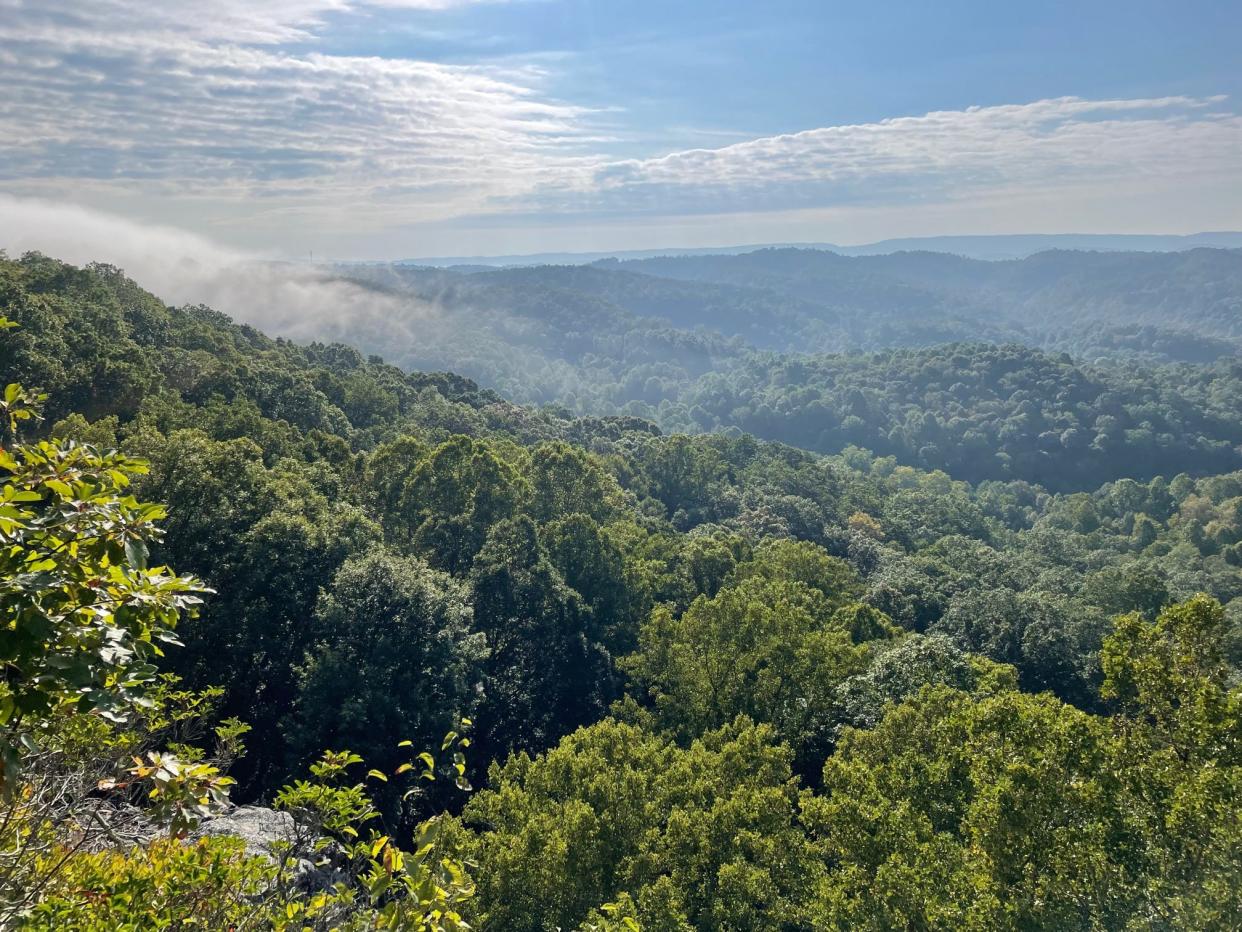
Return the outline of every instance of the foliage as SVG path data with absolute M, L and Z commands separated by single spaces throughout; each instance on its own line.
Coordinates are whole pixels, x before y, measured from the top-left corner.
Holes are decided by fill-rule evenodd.
M 474 895 L 475 889 L 466 867 L 456 856 L 452 840 L 444 835 L 445 816 L 436 816 L 414 826 L 410 848 L 404 848 L 392 835 L 380 833 L 373 824 L 381 815 L 363 781 L 348 782 L 347 771 L 364 763 L 359 754 L 327 751 L 311 768 L 314 780 L 300 780 L 284 788 L 276 798 L 276 806 L 293 814 L 296 827 L 293 838 L 278 846 L 276 881 L 267 892 L 276 929 L 389 929 L 413 932 L 469 932 L 459 912 Z M 392 776 L 373 768 L 366 776 L 383 784 L 404 777 L 433 782 L 438 774 L 451 778 L 460 789 L 467 789 L 464 754 L 471 741 L 452 731 L 443 739 L 441 751 L 452 751 L 448 764 L 439 764 L 429 751 L 412 754 L 392 771 Z M 308 892 L 298 881 L 297 864 L 305 857 L 332 868 L 339 878 L 329 889 Z M 403 794 L 406 799 L 419 793 L 418 786 L 410 786 Z M 400 743 L 403 748 L 413 747 L 409 740 Z
M 204 813 L 218 809 L 231 781 L 220 773 L 242 750 L 243 725 L 229 720 L 209 728 L 219 691 L 200 693 L 179 689 L 172 678 L 163 677 L 146 690 L 142 706 L 120 725 L 68 706 L 39 721 L 40 743 L 25 755 L 17 784 L 0 807 L 0 922 L 9 923 L 60 886 L 60 872 L 71 868 L 75 858 L 109 844 L 129 848 L 165 831 L 183 835 Z
M 685 740 L 723 726 L 741 714 L 771 724 L 808 765 L 825 754 L 839 687 L 851 676 L 865 670 L 872 646 L 855 642 L 849 629 L 833 623 L 832 604 L 821 591 L 787 579 L 771 580 L 755 574 L 719 592 L 712 600 L 702 595 L 678 618 L 665 606 L 658 607 L 641 631 L 639 651 L 626 661 L 626 669 L 652 700 L 657 723 Z
M 472 852 L 479 865 L 479 920 L 484 928 L 520 930 L 578 926 L 599 903 L 611 902 L 628 890 L 644 928 L 763 929 L 797 921 L 801 897 L 815 871 L 806 840 L 795 824 L 798 793 L 791 778 L 789 753 L 773 742 L 771 729 L 742 719 L 680 748 L 635 726 L 607 720 L 572 734 L 546 755 L 535 759 L 519 753 L 489 775 L 490 789 L 478 793 L 465 810 L 465 822 L 486 826 Z
M 890 711 L 873 731 L 847 733 L 837 754 L 825 765 L 823 795 L 809 806 L 808 817 L 828 862 L 837 865 L 818 896 L 824 927 L 892 928 L 922 920 L 930 928 L 1114 928 L 1133 905 L 1124 900 L 1137 840 L 1127 832 L 1124 808 L 1107 763 L 1114 750 L 1108 725 L 1049 698 L 1007 692 L 979 700 L 935 686 Z
M 474 563 L 471 579 L 476 624 L 490 647 L 483 686 L 489 700 L 480 715 L 480 728 L 487 751 L 517 748 L 539 751 L 575 727 L 599 718 L 615 692 L 611 659 L 603 643 L 606 636 L 599 619 L 573 589 L 569 588 L 548 557 L 533 522 L 525 516 L 496 524 Z
M 311 768 L 313 778 L 288 785 L 278 796 L 277 805 L 294 815 L 291 831 L 262 854 L 247 851 L 241 839 L 212 835 L 185 842 L 177 838 L 140 839 L 95 851 L 70 835 L 40 854 L 33 874 L 43 877 L 21 914 L 21 928 L 93 930 L 167 928 L 216 928 L 344 930 L 389 929 L 416 932 L 463 932 L 468 929 L 458 912 L 475 891 L 468 873 L 443 835 L 443 816 L 424 821 L 415 828 L 408 849 L 370 825 L 380 814 L 363 782 L 347 783 L 344 771 L 363 763 L 358 754 L 327 753 Z M 399 780 L 405 773 L 425 781 L 443 774 L 466 788 L 463 751 L 470 741 L 453 733 L 442 742 L 451 760 L 441 767 L 430 753 L 410 754 L 391 776 L 372 769 L 368 779 Z M 308 881 L 308 868 L 324 879 Z
M 0 635 L 0 657 L 5 665 L 4 683 L 0 687 L 0 720 L 3 760 L 0 785 L 11 791 L 18 777 L 18 747 L 39 742 L 39 722 L 69 707 L 119 721 L 132 712 L 156 674 L 152 660 L 160 655 L 160 644 L 176 643 L 173 631 L 181 614 L 196 609 L 203 587 L 193 579 L 147 565 L 148 542 L 157 538 L 154 522 L 165 514 L 160 506 L 141 504 L 125 492 L 132 475 L 146 471 L 142 462 L 118 453 L 99 453 L 91 447 L 43 442 L 0 451 L 0 467 L 4 472 L 0 495 L 0 579 L 0 612 L 9 623 Z
M 21 925 L 25 929 L 52 932 L 137 932 L 157 928 L 193 928 L 220 929 L 254 927 L 263 910 L 257 904 L 272 875 L 272 869 L 262 858 L 246 855 L 241 840 L 218 837 L 185 844 L 175 839 L 162 839 L 132 850 L 108 849 L 71 857 L 51 887 Z
M 349 746 L 374 765 L 386 770 L 398 764 L 393 748 L 405 738 L 422 747 L 433 742 L 460 718 L 475 712 L 486 650 L 482 635 L 471 632 L 471 611 L 464 588 L 416 558 L 398 558 L 380 551 L 347 560 L 317 602 L 314 623 L 321 639 L 311 647 L 301 668 L 292 713 L 286 724 L 289 746 L 296 757 L 312 758 L 322 747 Z
M 416 467 L 403 490 L 400 513 L 416 549 L 427 555 L 432 564 L 458 574 L 467 568 L 483 545 L 489 526 L 514 515 L 527 494 L 527 482 L 488 445 L 460 435 L 437 447 Z
M 1143 260 L 1053 258 L 989 268 L 922 256 L 855 264 L 797 251 L 611 268 L 475 271 L 353 270 L 399 289 L 440 288 L 450 331 L 469 310 L 481 324 L 444 337 L 491 384 L 564 407 L 520 408 L 459 375 L 406 373 L 345 346 L 277 341 L 204 308 L 169 308 L 110 267 L 74 268 L 37 255 L 0 260 L 0 308 L 23 324 L 0 344 L 0 366 L 26 386 L 6 392 L 0 605 L 10 623 L 0 706 L 11 792 L 0 809 L 0 923 L 40 916 L 43 927 L 96 928 L 154 923 L 286 928 L 674 929 L 1229 928 L 1240 911 L 1242 486 L 1236 362 L 1166 366 L 1155 358 L 1207 352 L 1146 318 L 1148 294 L 1176 294 L 1209 341 L 1239 339 L 1229 308 L 1192 283 L 1112 281 L 1137 325 L 1085 292 L 1088 270 L 1136 274 Z M 961 337 L 960 297 L 982 277 L 1063 323 L 1030 339 L 1059 351 L 1111 341 L 1142 362 L 1087 362 L 1015 345 L 925 345 Z M 184 835 L 230 788 L 239 801 L 277 800 L 290 833 L 256 861 L 227 841 L 153 842 L 162 827 Z M 463 714 L 479 720 L 472 769 L 458 733 L 421 756 Z M 1227 283 L 1236 272 L 1194 256 L 1168 261 L 1171 276 L 1207 271 Z M 1097 316 L 1079 328 L 1056 302 L 1068 294 Z M 848 340 L 883 353 L 788 356 L 785 349 L 842 351 Z M 998 311 L 984 336 L 1024 336 Z M 458 818 L 453 786 L 484 785 Z M 912 300 L 897 323 L 874 312 Z M 492 328 L 506 328 L 519 346 L 495 346 Z M 690 331 L 713 313 L 724 333 Z M 184 679 L 157 678 L 155 660 Z

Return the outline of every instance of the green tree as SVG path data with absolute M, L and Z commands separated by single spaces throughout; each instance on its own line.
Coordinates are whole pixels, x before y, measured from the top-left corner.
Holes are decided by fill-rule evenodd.
M 1135 820 L 1140 823 L 1147 863 L 1142 885 L 1147 914 L 1162 926 L 1172 928 L 1226 928 L 1242 913 L 1242 894 L 1236 881 L 1242 869 L 1242 710 L 1242 687 L 1224 656 L 1225 620 L 1221 604 L 1202 595 L 1164 609 L 1153 623 L 1136 613 L 1117 618 L 1115 631 L 1105 642 L 1101 657 L 1105 676 L 1102 695 L 1120 706 L 1126 758 L 1124 776 Z
M 394 537 L 402 531 L 401 501 L 405 486 L 416 468 L 429 451 L 428 443 L 420 437 L 403 436 L 378 446 L 367 458 L 364 475 L 370 505 L 373 513 L 378 515 L 386 531 Z
M 618 511 L 622 503 L 622 492 L 616 481 L 595 458 L 580 449 L 561 441 L 537 446 L 531 453 L 530 480 L 532 489 L 531 514 L 541 524 L 575 514 L 582 514 L 602 523 Z
M 785 580 L 800 583 L 821 593 L 833 609 L 862 596 L 863 586 L 857 572 L 848 562 L 829 555 L 822 547 L 810 542 L 781 539 L 764 541 L 755 551 L 753 557 L 737 566 L 733 573 L 733 579 L 740 580 L 755 577 Z
M 379 528 L 310 467 L 287 462 L 270 469 L 262 463 L 262 452 L 249 440 L 218 442 L 192 431 L 177 431 L 166 440 L 148 436 L 143 440 L 153 454 L 153 468 L 143 490 L 169 502 L 168 539 L 160 555 L 198 571 L 221 592 L 198 617 L 182 627 L 184 647 L 171 657 L 169 667 L 197 689 L 219 683 L 225 687 L 224 714 L 245 718 L 254 728 L 252 751 L 234 772 L 246 790 L 274 788 L 287 772 L 283 720 L 290 713 L 297 688 L 297 669 L 319 636 L 313 617 L 320 591 L 348 556 L 378 544 Z
M 822 796 L 808 804 L 807 817 L 831 870 L 816 896 L 818 928 L 1030 929 L 1035 928 L 1122 928 L 1135 909 L 1132 892 L 1138 845 L 1109 765 L 1118 751 L 1108 724 L 1051 698 L 1006 691 L 981 699 L 944 687 L 930 687 L 889 711 L 871 731 L 847 731 L 836 754 L 825 764 Z
M 684 609 L 699 595 L 714 597 L 740 562 L 750 557 L 752 550 L 750 543 L 739 535 L 721 532 L 705 533 L 700 532 L 686 538 L 679 539 L 680 549 L 673 561 L 672 578 L 660 597 L 671 602 Z
M 513 749 L 542 750 L 573 729 L 598 719 L 615 693 L 615 675 L 604 641 L 607 635 L 577 592 L 569 587 L 549 559 L 533 520 L 524 516 L 496 524 L 479 553 L 470 576 L 476 628 L 486 636 L 489 650 L 484 687 L 487 699 L 479 715 L 480 736 L 486 751 L 499 756 Z
M 779 735 L 799 750 L 799 763 L 818 767 L 826 748 L 838 688 L 847 678 L 864 670 L 872 647 L 854 642 L 848 630 L 831 624 L 831 604 L 821 591 L 797 582 L 772 580 L 756 575 L 721 591 L 712 599 L 700 596 L 679 619 L 667 606 L 658 606 L 640 632 L 640 651 L 624 660 L 624 667 L 653 703 L 658 723 L 686 740 L 744 715 L 775 726 Z
M 0 851 L 0 925 L 10 927 L 36 905 L 75 851 L 114 835 L 107 822 L 108 794 L 122 787 L 146 797 L 148 818 L 180 834 L 225 802 L 230 780 L 208 761 L 155 751 L 129 738 L 137 720 L 157 717 L 161 695 L 154 660 L 162 655 L 161 645 L 176 644 L 174 630 L 182 615 L 196 611 L 206 587 L 193 578 L 148 565 L 150 544 L 159 538 L 160 506 L 138 502 L 127 490 L 132 477 L 147 470 L 144 461 L 70 442 L 18 442 L 17 425 L 38 419 L 38 397 L 13 384 L 3 394 L 4 429 L 9 443 L 0 453 L 0 616 L 6 621 L 0 632 Z M 128 770 L 116 759 L 125 752 L 133 753 Z M 239 726 L 228 729 L 231 741 L 242 733 Z
M 570 587 L 580 595 L 592 614 L 592 627 L 613 655 L 625 654 L 635 646 L 640 619 L 649 611 L 651 598 L 646 579 L 638 568 L 632 565 L 617 538 L 585 514 L 575 513 L 546 525 L 540 529 L 540 538 L 552 563 Z
M 983 687 L 989 674 L 993 675 L 996 688 L 1017 688 L 1012 669 L 989 663 L 962 651 L 949 637 L 912 634 L 883 649 L 873 660 L 865 671 L 849 678 L 839 689 L 837 695 L 839 714 L 842 724 L 858 728 L 871 728 L 879 723 L 888 707 L 901 703 L 927 686 L 940 685 L 967 692 Z
M 683 749 L 636 726 L 606 720 L 572 734 L 545 755 L 533 759 L 522 753 L 490 771 L 489 789 L 477 794 L 463 813 L 465 823 L 481 827 L 468 849 L 479 865 L 478 916 L 482 929 L 535 930 L 577 927 L 598 905 L 628 894 L 645 929 L 759 930 L 803 927 L 802 905 L 818 871 L 807 839 L 797 825 L 798 792 L 791 776 L 789 751 L 774 743 L 770 728 L 742 720 L 699 738 Z
M 465 573 L 486 539 L 488 532 L 493 525 L 518 513 L 529 494 L 529 485 L 517 469 L 502 459 L 491 444 L 460 435 L 438 446 L 417 466 L 405 485 L 400 505 L 402 519 L 413 544 L 434 566 L 454 574 Z
M 148 565 L 149 545 L 160 536 L 156 523 L 165 516 L 161 506 L 140 503 L 127 492 L 131 476 L 146 472 L 146 463 L 117 453 L 102 454 L 87 446 L 38 442 L 0 450 L 0 539 L 4 545 L 0 552 L 0 613 L 8 622 L 0 633 L 0 655 L 5 671 L 0 687 L 0 785 L 11 790 L 18 775 L 20 747 L 37 744 L 41 723 L 68 708 L 120 721 L 133 710 L 155 678 L 154 660 L 161 655 L 161 644 L 177 643 L 173 632 L 182 614 L 197 611 L 204 589 L 195 579 Z M 21 394 L 11 386 L 5 397 L 10 406 Z M 9 407 L 10 430 L 20 409 Z
M 437 740 L 461 718 L 475 714 L 486 648 L 483 635 L 471 631 L 472 616 L 465 587 L 416 558 L 403 558 L 379 551 L 345 561 L 321 596 L 314 612 L 319 641 L 311 646 L 301 667 L 292 712 L 283 724 L 293 759 L 303 765 L 325 747 L 355 748 L 372 765 L 390 772 L 398 764 L 398 744 L 407 739 L 422 748 Z
M 650 485 L 650 495 L 661 503 L 676 524 L 680 513 L 680 526 L 712 519 L 718 507 L 720 487 L 727 474 L 727 466 L 716 451 L 690 437 L 679 435 L 651 440 L 639 453 L 644 474 Z

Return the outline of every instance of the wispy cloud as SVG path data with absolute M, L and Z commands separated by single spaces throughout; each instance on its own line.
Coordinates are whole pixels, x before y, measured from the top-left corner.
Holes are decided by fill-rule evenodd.
M 654 158 L 618 161 L 598 166 L 565 189 L 542 191 L 543 207 L 625 213 L 725 212 L 875 204 L 961 197 L 999 188 L 1065 187 L 1088 181 L 1186 176 L 1242 180 L 1242 117 L 1224 108 L 1224 98 L 1168 97 L 1124 100 L 1049 99 L 1026 104 L 971 108 L 759 138 L 722 147 L 681 151 Z
M 1002 192 L 1016 200 L 1041 196 L 1079 204 L 1087 187 L 1096 205 L 1112 191 L 1116 201 L 1148 186 L 1168 200 L 1180 185 L 1213 208 L 1242 199 L 1242 119 L 1232 102 L 1215 96 L 1115 100 L 1058 99 L 936 112 L 740 141 L 634 159 L 616 159 L 600 127 L 625 115 L 593 111 L 549 94 L 555 61 L 532 56 L 475 65 L 334 53 L 333 26 L 352 16 L 381 25 L 394 8 L 431 11 L 490 0 L 106 0 L 0 0 L 0 188 L 14 194 L 105 206 L 144 219 L 209 231 L 234 242 L 283 244 L 290 252 L 315 247 L 329 235 L 338 254 L 361 254 L 341 244 L 366 241 L 368 254 L 400 253 L 411 230 L 457 233 L 458 242 L 430 247 L 432 252 L 479 249 L 462 239 L 469 230 L 618 222 L 653 225 L 717 214 L 738 216 L 821 210 L 865 212 L 983 200 Z
M 95 0 L 88 4 L 59 0 L 0 0 L 0 11 L 7 11 L 15 32 L 31 37 L 81 41 L 93 33 L 105 32 L 121 38 L 141 34 L 253 44 L 277 44 L 314 40 L 330 16 L 362 12 L 376 8 L 440 10 L 502 0 L 162 0 L 158 4 L 137 0 Z
M 0 0 L 0 153 L 0 182 L 24 182 L 28 191 L 59 182 L 106 184 L 134 191 L 242 199 L 284 197 L 300 203 L 347 202 L 364 211 L 375 198 L 432 218 L 484 203 L 490 195 L 518 193 L 577 157 L 573 149 L 583 143 L 582 109 L 543 96 L 538 69 L 456 66 L 415 60 L 326 54 L 313 41 L 328 16 L 366 8 L 348 0 L 290 0 L 262 5 L 240 0 L 212 3 L 112 1 L 84 5 L 64 0 Z M 455 0 L 383 0 L 386 6 L 442 8 Z

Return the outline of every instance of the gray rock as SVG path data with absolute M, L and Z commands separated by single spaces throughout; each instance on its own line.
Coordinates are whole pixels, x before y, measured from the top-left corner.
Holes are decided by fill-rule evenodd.
M 273 846 L 278 843 L 293 843 L 295 839 L 295 826 L 292 817 L 287 813 L 256 806 L 240 806 L 218 816 L 205 820 L 190 837 L 196 838 L 225 835 L 233 836 L 241 839 L 249 853 L 274 858 Z
M 265 857 L 272 861 L 276 860 L 275 846 L 280 843 L 295 844 L 297 840 L 294 819 L 287 813 L 259 806 L 240 806 L 204 821 L 190 837 L 192 839 L 210 836 L 233 836 L 242 840 L 248 853 Z M 307 850 L 293 850 L 289 852 L 293 883 L 300 889 L 311 892 L 330 889 L 335 883 L 347 881 L 348 877 L 341 866 L 346 856 L 340 846 L 333 842 L 327 844 L 307 845 Z

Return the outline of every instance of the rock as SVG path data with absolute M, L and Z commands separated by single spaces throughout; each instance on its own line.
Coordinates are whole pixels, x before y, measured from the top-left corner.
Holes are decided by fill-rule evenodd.
M 233 836 L 241 839 L 249 853 L 262 855 L 270 859 L 274 857 L 273 846 L 278 843 L 293 843 L 295 839 L 295 826 L 292 817 L 287 813 L 256 806 L 241 806 L 204 821 L 193 834 L 192 838 L 225 835 Z
M 233 836 L 242 840 L 248 853 L 276 861 L 275 846 L 280 843 L 295 844 L 297 838 L 294 819 L 287 813 L 259 806 L 240 806 L 204 821 L 189 838 L 194 839 L 212 836 Z M 311 850 L 291 850 L 287 864 L 292 870 L 292 880 L 297 888 L 310 892 L 331 889 L 336 883 L 346 881 L 349 877 L 340 867 L 345 852 L 334 842 L 321 844 L 307 846 Z

